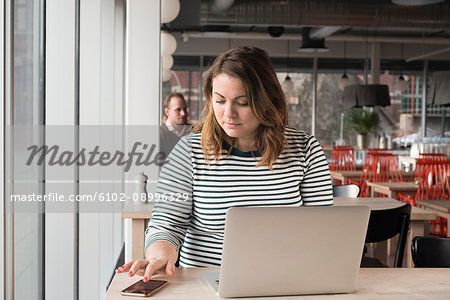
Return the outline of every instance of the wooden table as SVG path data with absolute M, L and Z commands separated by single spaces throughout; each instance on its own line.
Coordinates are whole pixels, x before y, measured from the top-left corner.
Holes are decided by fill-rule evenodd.
M 422 206 L 427 210 L 433 211 L 434 212 L 439 216 L 445 218 L 447 218 L 447 236 L 450 237 L 450 229 L 449 231 L 450 225 L 450 200 L 417 200 L 416 203 Z
M 355 171 L 330 171 L 333 183 L 334 184 L 336 184 L 336 181 L 339 180 L 341 181 L 341 184 L 346 184 L 348 183 L 348 179 L 351 179 L 357 182 L 359 181 L 362 171 L 363 170 L 357 170 Z
M 289 299 L 378 299 L 396 299 L 401 300 L 419 299 L 448 300 L 450 293 L 450 268 L 427 269 L 419 268 L 361 268 L 357 280 L 356 290 L 352 293 L 348 294 L 316 295 L 292 296 L 277 297 L 239 298 L 240 299 L 262 300 Z M 201 276 L 202 272 L 218 272 L 219 268 L 184 268 L 176 270 L 173 277 L 157 275 L 156 279 L 168 280 L 169 284 L 153 295 L 152 299 L 169 300 L 180 299 L 207 300 L 212 299 L 217 300 L 221 299 Z M 126 273 L 115 275 L 103 300 L 136 300 L 136 297 L 126 296 L 121 296 L 119 291 L 142 278 L 139 276 L 129 277 Z M 267 270 L 270 271 L 270 265 Z
M 398 193 L 415 194 L 418 188 L 418 184 L 411 182 L 367 182 L 367 184 L 371 190 L 371 196 L 374 197 L 378 193 L 385 195 L 392 198 L 396 198 L 397 194 Z
M 336 180 L 340 180 L 342 184 L 346 184 L 348 183 L 348 179 L 351 179 L 357 182 L 359 181 L 362 173 L 362 170 L 358 170 L 354 171 L 330 171 L 333 182 L 333 184 L 336 184 Z M 414 176 L 413 172 L 401 172 L 401 173 L 403 180 L 408 181 L 410 180 L 411 176 Z
M 121 213 L 121 218 L 127 218 L 131 219 L 131 259 L 140 259 L 144 258 L 144 243 L 145 237 L 144 233 L 150 219 L 152 215 L 152 211 L 154 203 L 152 202 L 146 204 L 129 204 L 125 205 Z
M 406 267 L 413 267 L 414 265 L 412 258 L 411 250 L 410 246 L 413 238 L 416 236 L 423 236 L 425 233 L 425 229 L 428 223 L 423 221 L 435 220 L 438 215 L 434 212 L 429 211 L 416 207 L 412 207 L 410 219 L 410 226 L 406 243 L 405 252 L 406 250 Z M 344 197 L 340 198 L 334 198 L 334 206 L 357 206 L 361 205 L 368 206 L 371 210 L 388 209 L 395 208 L 404 205 L 404 203 L 392 198 L 377 197 L 359 198 L 349 198 Z M 386 255 L 388 248 L 380 258 L 386 262 Z

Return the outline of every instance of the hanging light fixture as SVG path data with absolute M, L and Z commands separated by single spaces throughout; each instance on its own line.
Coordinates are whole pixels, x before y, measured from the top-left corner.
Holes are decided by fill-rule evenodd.
M 283 83 L 282 84 L 283 89 L 285 93 L 290 93 L 292 92 L 294 88 L 294 84 L 289 75 L 289 57 L 290 59 L 289 52 L 289 40 L 287 40 L 287 75 Z
M 387 85 L 377 84 L 367 84 L 367 69 L 365 66 L 364 71 L 365 83 L 363 84 L 349 85 L 344 88 L 343 98 L 343 102 L 344 108 L 356 107 L 375 106 L 390 106 L 390 99 L 389 88 Z M 365 51 L 365 59 L 366 61 L 368 56 L 367 51 L 367 42 L 366 40 Z
M 177 43 L 175 38 L 172 34 L 168 33 L 170 32 L 162 31 L 160 36 L 161 42 L 160 40 L 161 46 L 161 55 L 172 55 L 175 51 L 177 47 Z
M 180 9 L 180 1 L 178 0 L 163 0 L 165 1 L 161 1 L 161 23 L 166 23 L 170 22 L 176 18 L 179 13 Z
M 405 91 L 408 87 L 408 83 L 405 79 L 403 75 L 403 43 L 401 43 L 401 74 L 397 81 L 396 86 L 397 90 L 401 92 Z
M 341 77 L 338 84 L 339 89 L 343 91 L 345 87 L 351 84 L 349 79 L 346 73 L 347 62 L 346 59 L 346 41 L 344 41 L 344 73 Z

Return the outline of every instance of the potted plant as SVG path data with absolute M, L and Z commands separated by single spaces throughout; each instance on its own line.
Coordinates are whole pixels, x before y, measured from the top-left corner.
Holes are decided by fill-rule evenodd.
M 358 133 L 357 138 L 357 146 L 361 149 L 367 148 L 368 142 L 367 143 L 368 138 L 367 137 L 369 133 L 377 134 L 377 132 L 379 121 L 379 117 L 377 113 L 368 111 L 364 109 L 358 108 L 352 108 L 345 113 L 344 122 L 344 129 L 347 130 L 355 131 Z

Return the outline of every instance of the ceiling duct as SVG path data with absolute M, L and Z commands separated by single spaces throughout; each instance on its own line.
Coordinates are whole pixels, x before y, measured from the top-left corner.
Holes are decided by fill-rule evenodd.
M 226 16 L 217 14 L 211 7 L 206 0 L 201 1 L 200 25 L 210 24 L 262 26 L 274 25 L 309 26 L 374 27 L 382 27 L 442 29 L 450 29 L 450 6 L 449 2 L 425 6 L 399 6 L 394 4 L 389 0 L 306 0 L 302 1 L 288 0 L 245 0 L 235 1 Z
M 303 28 L 302 29 L 302 46 L 298 48 L 299 53 L 300 52 L 307 53 L 323 53 L 328 51 L 329 49 L 325 47 L 325 40 L 324 38 L 318 39 L 314 39 L 310 37 L 311 28 L 309 27 L 305 27 Z

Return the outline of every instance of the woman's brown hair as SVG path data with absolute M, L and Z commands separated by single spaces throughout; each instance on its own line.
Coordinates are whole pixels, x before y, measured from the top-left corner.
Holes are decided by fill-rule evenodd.
M 231 49 L 216 58 L 214 62 L 205 75 L 204 80 L 204 93 L 207 100 L 203 112 L 204 120 L 194 128 L 194 132 L 201 132 L 201 144 L 207 162 L 213 156 L 215 161 L 220 158 L 222 151 L 222 144 L 224 140 L 231 144 L 228 154 L 230 154 L 234 144 L 234 138 L 228 137 L 216 119 L 212 106 L 212 82 L 217 74 L 224 74 L 239 79 L 243 84 L 248 103 L 254 115 L 260 123 L 254 143 L 255 148 L 261 154 L 261 158 L 256 167 L 266 165 L 271 169 L 273 164 L 288 145 L 284 133 L 288 120 L 285 97 L 269 57 L 264 50 L 254 47 L 241 47 Z

